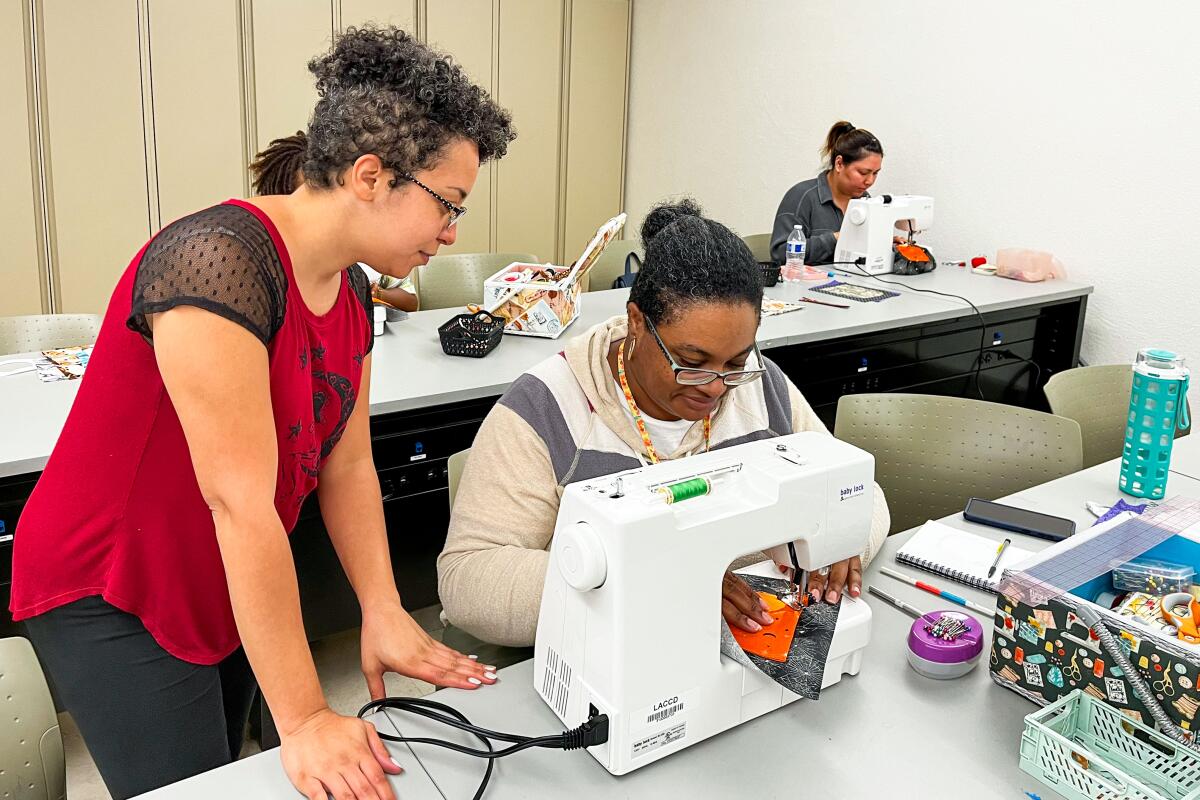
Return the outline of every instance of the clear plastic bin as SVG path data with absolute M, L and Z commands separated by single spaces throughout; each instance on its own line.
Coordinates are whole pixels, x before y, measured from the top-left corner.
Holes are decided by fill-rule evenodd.
M 1190 566 L 1148 559 L 1135 559 L 1113 569 L 1112 580 L 1114 588 L 1120 591 L 1140 592 L 1157 596 L 1178 592 L 1189 592 L 1195 575 L 1195 569 Z

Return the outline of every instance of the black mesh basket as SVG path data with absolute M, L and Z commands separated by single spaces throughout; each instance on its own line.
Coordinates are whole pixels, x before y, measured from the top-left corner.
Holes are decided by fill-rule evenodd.
M 759 262 L 764 287 L 773 287 L 778 283 L 781 273 L 781 267 L 769 262 Z
M 484 357 L 497 347 L 501 340 L 505 324 L 504 319 L 484 311 L 457 315 L 438 328 L 439 339 L 443 350 L 447 355 L 479 358 Z

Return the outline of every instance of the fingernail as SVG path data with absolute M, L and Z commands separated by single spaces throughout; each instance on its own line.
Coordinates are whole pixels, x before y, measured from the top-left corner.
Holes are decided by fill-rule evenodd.
M 496 672 L 498 668 L 496 666 L 488 665 L 484 665 L 484 670 L 492 672 Z
M 836 603 L 838 599 L 838 592 L 831 590 L 826 594 L 826 598 L 829 603 Z
M 748 624 L 751 631 L 754 632 L 761 630 L 761 626 L 753 620 L 748 619 Z
M 854 597 L 858 597 L 861 592 L 861 588 L 855 586 L 850 589 L 850 594 Z
M 491 680 L 496 680 L 497 676 L 494 672 L 485 672 L 484 675 L 485 678 Z
M 765 613 L 769 608 L 767 602 L 760 595 L 759 602 L 760 607 Z
M 400 763 L 393 757 L 389 757 L 392 764 L 398 768 L 402 770 L 404 770 L 403 769 Z
M 478 686 L 482 684 L 482 682 L 480 679 L 473 677 L 469 677 L 468 682 L 474 685 Z
M 478 656 L 474 654 L 470 654 L 472 655 L 468 655 L 468 658 L 473 660 L 477 660 Z

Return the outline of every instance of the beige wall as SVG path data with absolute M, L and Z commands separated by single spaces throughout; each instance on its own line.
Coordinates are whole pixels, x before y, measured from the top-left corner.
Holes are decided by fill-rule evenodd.
M 451 54 L 513 114 L 520 137 L 505 161 L 485 167 L 467 204 L 471 211 L 459 230 L 458 252 L 525 251 L 556 262 L 573 257 L 599 223 L 622 210 L 626 69 L 631 0 L 235 0 L 187 3 L 176 0 L 8 0 L 0 6 L 0 100 L 10 112 L 0 119 L 0 146 L 17 157 L 0 201 L 0 231 L 8 256 L 0 265 L 0 314 L 103 311 L 119 275 L 151 233 L 181 216 L 248 191 L 247 161 L 272 139 L 305 128 L 316 96 L 306 62 L 326 49 L 336 31 L 368 22 L 400 25 Z
M 635 5 L 627 202 L 633 226 L 653 203 L 680 192 L 695 195 L 712 215 L 745 234 L 769 231 L 782 193 L 819 170 L 818 150 L 831 123 L 844 118 L 879 135 L 886 154 L 876 191 L 932 195 L 936 200 L 935 221 L 925 240 L 940 260 L 994 255 L 999 247 L 1020 246 L 1051 250 L 1063 260 L 1071 277 L 1096 285 L 1088 304 L 1083 356 L 1091 363 L 1130 362 L 1138 348 L 1155 344 L 1200 358 L 1200 317 L 1190 302 L 1174 299 L 1194 286 L 1191 240 L 1200 203 L 1190 189 L 1200 178 L 1192 140 L 1200 121 L 1200 58 L 1192 34 L 1200 25 L 1200 4 L 1134 5 L 1107 0 L 1019 1 L 992 4 L 937 0 L 919 3 L 750 0 L 653 0 Z M 917 31 L 921 56 L 904 45 Z

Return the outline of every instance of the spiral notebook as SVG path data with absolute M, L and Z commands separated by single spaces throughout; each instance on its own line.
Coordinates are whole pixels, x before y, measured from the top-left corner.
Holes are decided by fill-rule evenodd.
M 997 592 L 1004 569 L 1013 567 L 1031 556 L 1032 552 L 1010 544 L 1005 550 L 991 579 L 986 576 L 996 556 L 999 541 L 987 538 L 933 521 L 928 521 L 896 552 L 896 561 L 937 574 L 984 591 Z

